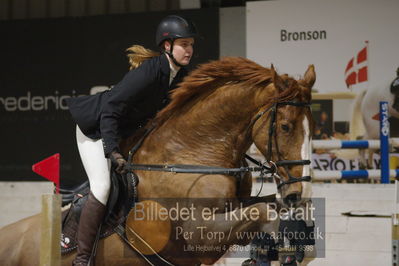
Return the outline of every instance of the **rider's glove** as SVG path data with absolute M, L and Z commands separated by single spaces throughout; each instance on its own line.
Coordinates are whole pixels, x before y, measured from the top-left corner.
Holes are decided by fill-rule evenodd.
M 111 151 L 110 158 L 111 162 L 115 165 L 115 171 L 120 174 L 124 174 L 128 171 L 125 168 L 125 167 L 127 163 L 123 156 L 118 152 L 117 151 L 113 151 L 112 153 Z

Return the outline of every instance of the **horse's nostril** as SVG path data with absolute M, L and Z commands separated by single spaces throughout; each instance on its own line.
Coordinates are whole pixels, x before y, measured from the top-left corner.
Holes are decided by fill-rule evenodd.
M 288 195 L 284 198 L 284 199 L 286 203 L 291 204 L 298 202 L 300 199 L 300 195 L 297 193 L 293 193 Z

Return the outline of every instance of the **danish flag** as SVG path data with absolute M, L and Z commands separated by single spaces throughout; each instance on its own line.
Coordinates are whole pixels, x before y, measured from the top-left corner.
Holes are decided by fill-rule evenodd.
M 345 81 L 348 88 L 352 85 L 363 82 L 368 81 L 368 70 L 367 61 L 368 55 L 367 50 L 368 46 L 368 42 L 366 42 L 366 46 L 361 50 L 358 53 L 356 57 L 352 57 L 348 63 L 346 68 L 345 71 Z

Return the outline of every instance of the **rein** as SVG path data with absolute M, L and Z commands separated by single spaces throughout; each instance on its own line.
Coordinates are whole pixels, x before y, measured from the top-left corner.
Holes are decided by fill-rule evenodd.
M 125 168 L 129 174 L 132 174 L 134 170 L 172 172 L 177 173 L 204 174 L 217 175 L 215 174 L 231 175 L 240 178 L 242 173 L 253 172 L 260 172 L 262 178 L 266 174 L 270 174 L 275 178 L 278 190 L 285 185 L 303 181 L 310 182 L 311 178 L 310 176 L 296 177 L 292 176 L 288 170 L 288 166 L 301 165 L 309 165 L 311 160 L 280 160 L 280 155 L 276 135 L 276 128 L 277 108 L 280 106 L 290 105 L 300 107 L 309 107 L 311 103 L 288 101 L 284 102 L 275 103 L 270 107 L 256 115 L 249 125 L 248 129 L 251 129 L 256 122 L 265 114 L 270 111 L 271 120 L 270 121 L 268 145 L 267 155 L 265 164 L 259 161 L 246 154 L 245 153 L 245 158 L 258 166 L 252 166 L 233 168 L 228 168 L 198 165 L 174 165 L 142 164 L 136 164 L 132 163 L 133 156 L 141 146 L 145 139 L 152 131 L 155 127 L 155 125 L 149 128 L 135 145 L 129 152 L 127 164 Z M 278 167 L 283 167 L 288 174 L 289 180 L 283 182 L 277 173 Z M 274 139 L 279 161 L 275 162 L 271 161 L 273 142 L 273 137 Z

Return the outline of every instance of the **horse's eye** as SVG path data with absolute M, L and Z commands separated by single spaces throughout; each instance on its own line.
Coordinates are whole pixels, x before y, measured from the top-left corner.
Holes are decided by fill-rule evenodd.
M 289 132 L 290 129 L 288 125 L 287 124 L 283 124 L 282 126 L 281 124 L 281 129 L 285 132 Z

